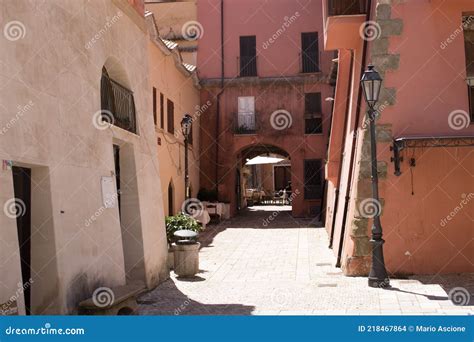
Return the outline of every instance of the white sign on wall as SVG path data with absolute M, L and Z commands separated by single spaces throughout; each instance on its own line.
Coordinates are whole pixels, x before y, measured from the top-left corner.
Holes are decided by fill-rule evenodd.
M 117 193 L 115 183 L 115 177 L 105 176 L 101 178 L 101 186 L 102 192 L 103 206 L 106 208 L 115 208 L 118 196 Z

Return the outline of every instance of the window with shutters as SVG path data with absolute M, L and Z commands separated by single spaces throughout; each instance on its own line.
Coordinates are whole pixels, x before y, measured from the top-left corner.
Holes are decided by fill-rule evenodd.
M 169 133 L 173 134 L 175 133 L 174 122 L 174 103 L 170 100 L 168 98 L 167 103 L 167 130 Z
M 240 77 L 246 77 L 257 76 L 257 67 L 256 44 L 256 36 L 241 36 L 240 39 Z
M 157 91 L 155 87 L 154 86 L 152 90 L 153 94 L 153 116 L 155 127 L 157 124 Z
M 466 63 L 467 85 L 467 89 L 469 101 L 470 119 L 471 123 L 474 123 L 474 16 L 464 16 L 463 19 L 464 37 L 465 47 Z
M 313 159 L 309 160 L 304 160 L 304 198 L 308 200 L 321 199 L 322 197 L 322 161 L 319 159 Z
M 319 72 L 319 47 L 318 32 L 311 32 L 307 33 L 301 33 L 301 71 L 304 73 L 312 73 Z
M 160 128 L 163 129 L 164 129 L 164 110 L 165 112 L 164 105 L 164 96 L 161 92 L 160 95 Z
M 305 134 L 323 134 L 322 119 L 321 96 L 321 93 L 306 93 L 305 96 Z
M 244 97 L 238 97 L 238 105 L 237 122 L 236 133 L 246 134 L 250 134 L 256 132 L 255 107 L 255 97 L 251 96 L 246 96 Z

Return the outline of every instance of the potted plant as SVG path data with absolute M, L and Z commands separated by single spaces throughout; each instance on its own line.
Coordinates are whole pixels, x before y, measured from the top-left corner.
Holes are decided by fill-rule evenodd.
M 174 216 L 166 217 L 165 221 L 166 227 L 167 240 L 169 249 L 168 250 L 168 267 L 173 270 L 174 266 L 174 254 L 173 243 L 175 240 L 174 233 L 179 230 L 190 230 L 199 233 L 201 230 L 201 226 L 194 218 L 183 213 L 180 213 Z

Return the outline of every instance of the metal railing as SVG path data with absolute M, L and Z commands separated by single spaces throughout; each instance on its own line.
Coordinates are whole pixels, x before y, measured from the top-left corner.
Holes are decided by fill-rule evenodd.
M 101 86 L 101 95 L 102 117 L 103 120 L 123 129 L 127 130 L 133 133 L 137 133 L 136 126 L 136 117 L 134 100 L 133 96 L 133 92 L 111 79 L 110 79 L 106 73 L 102 74 Z M 111 112 L 112 118 L 109 117 Z
M 304 52 L 300 53 L 300 61 L 301 59 L 300 69 L 302 73 L 313 73 L 318 72 L 320 71 L 319 66 L 319 54 L 316 50 L 316 52 Z
M 237 135 L 256 134 L 259 128 L 259 125 L 257 119 L 258 117 L 258 113 L 249 114 L 245 114 L 233 113 L 233 132 Z
M 257 76 L 257 56 L 239 56 L 241 57 L 237 57 L 238 61 L 239 75 L 241 77 L 253 77 Z
M 367 0 L 327 0 L 328 10 L 328 16 L 356 15 L 361 14 L 365 14 L 367 10 Z

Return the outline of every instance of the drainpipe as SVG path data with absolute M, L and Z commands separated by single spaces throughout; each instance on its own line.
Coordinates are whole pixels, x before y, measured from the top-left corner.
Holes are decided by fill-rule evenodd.
M 351 192 L 351 186 L 353 174 L 354 158 L 355 160 L 356 138 L 355 133 L 354 133 L 352 146 L 351 151 L 349 169 L 349 173 L 347 182 L 346 193 L 344 208 L 343 219 L 341 229 L 341 234 L 339 244 L 338 254 L 337 258 L 336 267 L 341 267 L 342 250 L 344 242 L 345 229 L 347 218 L 347 214 Z M 362 93 L 360 90 L 358 94 L 356 114 L 355 118 L 354 127 L 353 131 L 356 132 L 359 124 L 361 109 Z M 360 74 L 362 75 L 364 71 L 367 60 L 368 40 L 364 40 L 362 55 L 361 71 Z M 367 6 L 366 25 L 370 21 L 372 9 L 372 0 L 367 0 Z
M 335 227 L 339 197 L 341 182 L 341 177 L 343 162 L 344 153 L 344 149 L 346 141 L 346 135 L 345 133 L 347 130 L 349 119 L 349 107 L 351 96 L 351 90 L 352 90 L 350 85 L 353 81 L 354 59 L 354 54 L 351 50 L 350 60 L 349 79 L 349 84 L 346 97 L 346 106 L 343 130 L 343 136 L 341 148 L 340 161 L 338 172 L 338 178 L 335 195 L 335 202 L 334 211 L 332 219 L 332 226 L 330 236 L 329 248 L 333 248 L 333 242 L 335 230 Z
M 216 188 L 217 200 L 219 200 L 219 193 L 218 189 L 219 179 L 219 141 L 220 109 L 220 98 L 224 90 L 224 72 L 225 68 L 224 55 L 224 0 L 221 0 L 220 3 L 221 19 L 220 17 L 221 25 L 221 43 L 220 41 L 221 49 L 221 79 L 220 90 L 217 95 L 216 102 L 217 111 L 216 109 L 216 126 L 215 137 L 216 141 L 215 152 L 215 162 L 216 166 L 215 175 L 215 184 Z

